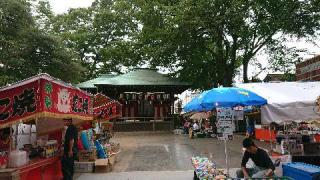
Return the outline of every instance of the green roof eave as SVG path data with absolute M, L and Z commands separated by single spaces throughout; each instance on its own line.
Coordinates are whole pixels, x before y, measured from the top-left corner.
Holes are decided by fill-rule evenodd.
M 118 86 L 189 86 L 192 84 L 188 83 L 179 81 L 164 74 L 159 73 L 154 70 L 148 69 L 138 69 L 129 73 L 106 79 L 101 79 L 94 83 L 94 85 L 101 86 L 101 85 Z
M 101 81 L 102 80 L 104 80 L 114 77 L 114 75 L 106 74 L 101 75 L 100 77 L 93 79 L 77 84 L 76 87 L 78 87 L 84 89 L 93 89 L 97 88 L 94 84 Z

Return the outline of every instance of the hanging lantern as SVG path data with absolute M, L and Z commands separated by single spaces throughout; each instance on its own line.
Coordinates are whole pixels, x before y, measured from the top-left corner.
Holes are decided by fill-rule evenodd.
M 126 98 L 127 100 L 130 99 L 130 94 L 126 94 Z
M 167 99 L 170 99 L 170 94 L 167 94 Z
M 163 99 L 166 99 L 166 94 L 164 94 L 162 95 Z
M 151 98 L 152 101 L 155 100 L 155 95 L 153 94 L 152 93 Z

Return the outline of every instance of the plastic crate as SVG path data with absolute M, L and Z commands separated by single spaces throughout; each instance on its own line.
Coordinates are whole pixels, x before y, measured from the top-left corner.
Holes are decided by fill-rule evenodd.
M 94 170 L 94 165 L 95 165 L 94 163 L 96 162 L 76 162 L 78 161 L 74 162 L 74 172 L 81 173 L 92 173 Z
M 296 163 L 290 163 L 284 164 L 282 165 L 283 169 L 283 176 L 285 176 L 293 178 L 295 180 L 319 180 L 320 178 L 320 167 L 308 164 L 298 162 Z

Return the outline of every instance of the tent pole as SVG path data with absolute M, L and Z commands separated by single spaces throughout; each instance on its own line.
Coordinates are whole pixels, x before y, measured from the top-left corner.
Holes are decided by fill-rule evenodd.
M 272 140 L 271 127 L 269 123 L 269 128 L 270 142 L 270 147 L 271 149 L 270 150 L 271 154 L 269 155 L 272 155 L 273 148 L 272 145 Z
M 13 146 L 12 148 L 13 143 L 12 145 L 13 141 L 13 132 L 12 134 L 13 125 L 8 126 L 10 127 L 10 134 L 9 147 L 9 154 L 11 153 Z
M 226 164 L 227 172 L 227 176 L 229 176 L 229 170 L 228 159 L 227 146 L 227 141 L 225 137 L 224 139 L 224 144 L 225 152 Z

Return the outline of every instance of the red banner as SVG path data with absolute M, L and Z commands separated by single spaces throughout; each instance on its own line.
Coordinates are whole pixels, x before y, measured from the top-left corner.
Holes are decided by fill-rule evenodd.
M 94 97 L 94 103 L 93 110 L 95 117 L 101 120 L 108 120 L 120 117 L 122 116 L 122 106 L 119 102 L 112 99 L 104 95 L 100 94 L 96 94 Z
M 36 113 L 40 111 L 40 98 L 39 94 L 40 80 L 29 82 L 18 86 L 14 85 L 4 88 L 0 92 L 0 125 L 12 122 L 18 120 L 23 119 Z
M 43 80 L 41 84 L 42 94 L 41 105 L 44 112 L 49 112 L 57 114 L 63 114 L 83 116 L 92 116 L 92 108 L 91 97 L 86 93 L 69 85 L 65 85 L 60 82 L 58 83 L 54 81 Z
M 90 95 L 85 92 L 73 87 L 70 85 L 55 79 L 45 74 L 43 74 L 16 84 L 0 89 L 0 127 L 3 126 L 9 125 L 17 121 L 24 121 L 43 117 L 58 118 L 74 118 L 82 120 L 92 120 L 92 103 Z

